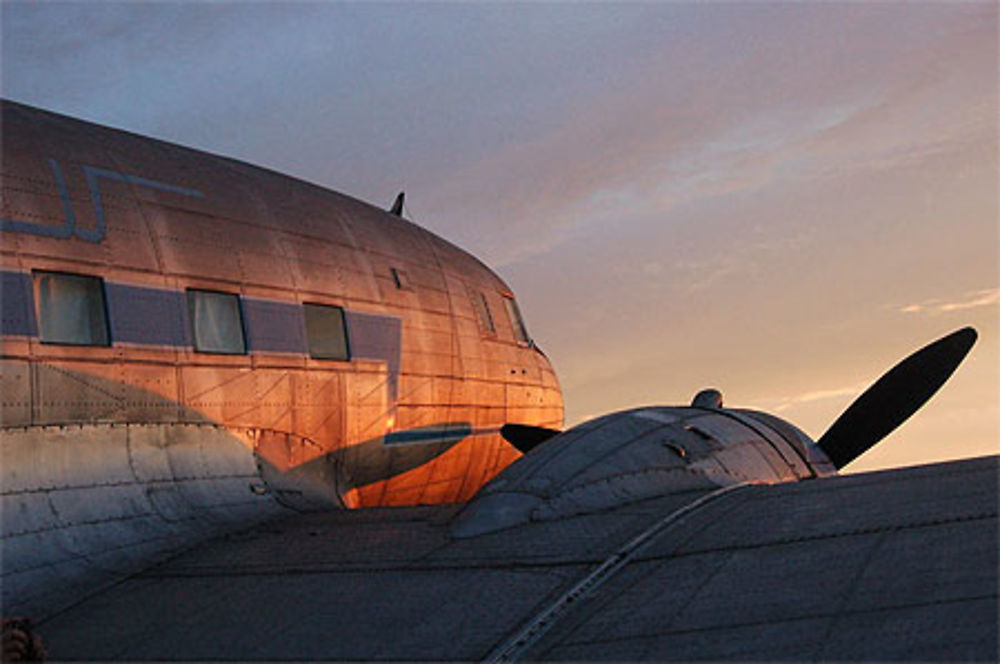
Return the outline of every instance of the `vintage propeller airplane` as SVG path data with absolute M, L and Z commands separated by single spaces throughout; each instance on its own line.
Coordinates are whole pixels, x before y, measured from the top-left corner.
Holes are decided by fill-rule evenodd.
M 919 648 L 933 657 L 996 654 L 996 576 L 967 548 L 996 530 L 996 459 L 870 482 L 860 496 L 856 479 L 833 476 L 907 419 L 943 385 L 977 340 L 972 328 L 963 328 L 910 355 L 861 395 L 818 441 L 769 414 L 724 407 L 719 391 L 703 390 L 687 407 L 646 407 L 608 415 L 564 431 L 560 388 L 548 359 L 531 339 L 510 288 L 476 258 L 404 219 L 402 194 L 388 211 L 265 169 L 6 101 L 3 110 L 2 311 L 3 615 L 31 617 L 53 656 L 72 659 L 607 659 L 782 656 L 789 641 L 766 636 L 798 619 L 815 638 L 796 653 L 807 657 L 904 656 Z M 899 604 L 857 603 L 868 564 L 903 570 L 915 563 L 894 543 L 917 529 L 966 569 L 917 595 L 902 586 Z M 781 614 L 756 591 L 775 557 L 812 537 L 823 554 L 794 558 L 794 578 L 854 576 L 855 582 L 823 613 L 792 585 L 770 584 Z M 917 606 L 944 627 L 922 633 L 941 649 L 928 651 L 919 638 L 852 639 L 856 651 L 828 649 L 829 633 L 862 635 L 858 615 L 912 618 Z M 695 616 L 685 613 L 737 555 L 763 555 L 727 581 L 731 595 Z M 605 617 L 639 616 L 645 608 L 660 613 L 660 632 L 613 634 Z M 764 542 L 739 516 L 774 497 L 769 519 L 785 536 Z M 874 526 L 879 502 L 931 505 L 927 523 L 895 511 Z M 696 565 L 643 599 L 631 595 L 649 575 Z M 943 479 L 958 474 L 970 489 L 956 504 Z M 16 622 L 21 655 L 28 652 L 27 623 Z M 847 514 L 857 521 L 850 527 L 828 521 Z

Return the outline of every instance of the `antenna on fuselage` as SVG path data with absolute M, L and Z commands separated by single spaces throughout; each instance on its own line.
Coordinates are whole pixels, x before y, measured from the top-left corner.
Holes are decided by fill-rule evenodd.
M 389 211 L 390 213 L 402 218 L 403 216 L 404 201 L 405 197 L 405 192 L 401 191 L 397 196 L 392 206 Z

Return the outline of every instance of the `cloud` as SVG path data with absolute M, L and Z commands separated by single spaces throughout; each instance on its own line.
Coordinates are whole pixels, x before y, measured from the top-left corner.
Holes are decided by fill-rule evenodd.
M 798 251 L 810 241 L 810 231 L 802 230 L 782 236 L 772 237 L 765 236 L 759 231 L 754 231 L 720 247 L 716 254 L 704 254 L 696 259 L 681 258 L 672 263 L 678 281 L 685 293 L 692 294 L 709 289 L 734 278 L 747 279 L 758 278 L 787 256 Z
M 837 388 L 809 391 L 793 396 L 784 398 L 780 400 L 778 405 L 772 409 L 776 412 L 783 412 L 794 406 L 830 399 L 838 399 L 847 396 L 854 396 L 860 394 L 865 387 L 863 383 Z
M 996 9 L 953 7 L 716 6 L 688 5 L 542 6 L 512 13 L 506 6 L 417 6 L 301 5 L 293 13 L 264 4 L 236 9 L 214 5 L 58 5 L 8 2 L 4 7 L 4 77 L 7 96 L 259 163 L 381 203 L 405 187 L 419 222 L 501 266 L 552 250 L 598 227 L 621 226 L 725 198 L 761 192 L 801 176 L 919 159 L 907 113 L 922 108 L 921 134 L 939 141 L 968 134 L 986 120 L 995 125 L 995 87 L 975 81 L 983 99 L 971 128 L 963 126 L 976 102 L 961 94 L 951 95 L 944 111 L 919 93 L 936 87 L 940 77 L 977 76 L 959 49 L 979 57 L 983 36 L 968 35 L 969 25 L 992 26 Z M 947 111 L 958 118 L 947 133 L 934 116 Z
M 940 314 L 977 308 L 995 306 L 1000 304 L 1000 288 L 992 288 L 968 292 L 959 298 L 948 301 L 937 299 L 931 299 L 897 308 L 899 313 L 908 314 L 941 315 Z
M 618 75 L 628 94 L 610 88 L 574 98 L 575 105 L 552 110 L 546 130 L 508 141 L 442 178 L 429 205 L 440 232 L 483 253 L 492 264 L 508 265 L 549 252 L 577 236 L 607 226 L 638 228 L 637 220 L 675 218 L 686 210 L 795 188 L 805 179 L 842 181 L 850 174 L 918 166 L 945 149 L 984 143 L 995 130 L 995 86 L 981 85 L 993 60 L 981 56 L 991 34 L 969 28 L 977 12 L 931 12 L 921 16 L 884 7 L 874 12 L 804 10 L 782 15 L 735 13 L 700 36 L 701 44 L 679 38 L 632 54 L 633 67 L 622 68 Z M 870 33 L 871 42 L 859 36 L 849 49 L 831 37 L 833 23 Z M 781 32 L 780 48 L 765 40 L 740 43 L 742 33 Z M 886 48 L 886 26 L 903 21 L 888 43 L 893 57 L 867 50 Z M 740 60 L 723 60 L 727 48 L 741 48 Z M 711 76 L 692 79 L 684 71 L 711 71 Z M 963 103 L 941 104 L 941 90 Z M 957 63 L 952 69 L 935 65 L 941 60 Z

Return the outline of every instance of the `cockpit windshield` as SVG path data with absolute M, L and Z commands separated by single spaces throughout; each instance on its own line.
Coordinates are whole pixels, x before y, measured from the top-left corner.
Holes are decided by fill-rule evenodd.
M 505 296 L 503 299 L 514 334 L 515 338 L 520 344 L 531 345 L 532 342 L 525 325 L 517 304 L 513 298 Z

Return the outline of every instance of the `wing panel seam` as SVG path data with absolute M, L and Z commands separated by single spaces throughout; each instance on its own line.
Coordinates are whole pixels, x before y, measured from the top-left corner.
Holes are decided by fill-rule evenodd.
M 487 663 L 517 661 L 552 628 L 559 618 L 581 600 L 592 594 L 632 560 L 636 553 L 664 530 L 689 514 L 726 495 L 752 485 L 747 481 L 717 489 L 678 509 L 671 512 L 651 525 L 621 547 L 601 564 L 536 616 L 512 637 L 503 642 L 484 659 Z

